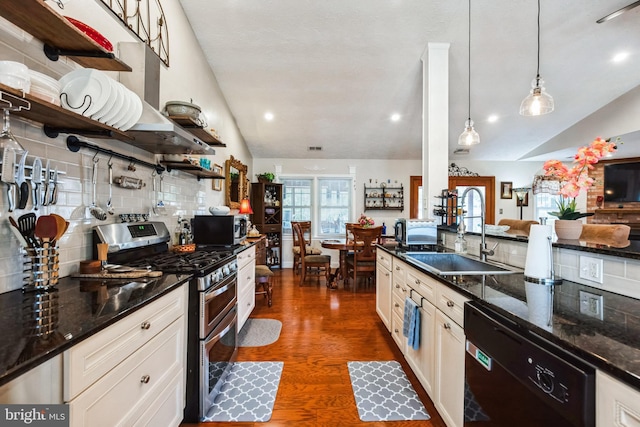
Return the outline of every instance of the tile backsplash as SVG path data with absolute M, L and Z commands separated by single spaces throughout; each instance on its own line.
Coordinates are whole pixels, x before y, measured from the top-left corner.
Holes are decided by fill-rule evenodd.
M 112 159 L 114 177 L 129 176 L 142 180 L 146 186 L 138 190 L 113 186 L 113 203 L 116 214 L 101 222 L 89 215 L 88 207 L 91 202 L 91 175 L 94 153 L 83 148 L 75 154 L 66 148 L 66 133 L 54 139 L 44 136 L 41 124 L 26 121 L 14 116 L 10 120 L 12 132 L 29 154 L 26 166 L 32 165 L 35 155 L 43 160 L 43 168 L 48 159 L 52 169 L 57 168 L 59 172 L 59 191 L 57 204 L 34 211 L 30 200 L 26 208 L 9 214 L 5 183 L 1 184 L 0 209 L 0 293 L 11 291 L 22 287 L 24 253 L 9 227 L 8 216 L 16 218 L 28 212 L 35 212 L 39 215 L 55 213 L 69 220 L 70 224 L 68 231 L 59 241 L 60 253 L 60 276 L 66 276 L 78 270 L 79 261 L 91 258 L 92 250 L 92 227 L 100 223 L 117 222 L 117 214 L 128 213 L 152 213 L 151 220 L 165 222 L 171 232 L 176 227 L 178 216 L 191 217 L 196 214 L 206 214 L 208 207 L 206 197 L 211 185 L 209 180 L 197 181 L 195 177 L 178 171 L 163 174 L 163 192 L 153 192 L 152 170 L 136 164 L 135 170 L 129 170 L 130 163 L 116 158 Z M 0 60 L 9 60 L 23 62 L 30 68 L 57 78 L 77 67 L 63 58 L 56 62 L 49 61 L 43 54 L 42 43 L 0 18 Z M 154 164 L 160 161 L 160 157 L 122 142 L 114 140 L 80 138 L 94 144 Z M 98 153 L 99 167 L 97 201 L 104 209 L 109 193 L 107 169 L 108 157 Z M 154 216 L 151 207 L 161 199 L 167 207 L 165 216 Z

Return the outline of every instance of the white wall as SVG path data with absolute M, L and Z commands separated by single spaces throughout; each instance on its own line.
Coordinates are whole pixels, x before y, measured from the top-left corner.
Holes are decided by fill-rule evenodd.
M 231 154 L 251 166 L 252 159 L 213 74 L 205 60 L 178 2 L 163 2 L 169 31 L 170 67 L 161 69 L 160 94 L 160 106 L 170 100 L 193 100 L 202 107 L 210 126 L 216 128 L 227 148 L 216 148 L 216 156 L 210 156 L 211 162 L 222 165 Z M 91 258 L 92 248 L 91 230 L 96 224 L 116 222 L 116 217 L 110 217 L 103 223 L 88 215 L 87 207 L 90 203 L 90 176 L 93 153 L 83 149 L 74 154 L 66 148 L 66 134 L 52 140 L 43 134 L 40 124 L 28 122 L 15 117 L 11 119 L 12 131 L 30 155 L 50 159 L 52 166 L 59 168 L 60 176 L 58 205 L 40 209 L 37 214 L 57 213 L 70 220 L 70 228 L 59 243 L 60 251 L 61 276 L 66 276 L 77 270 L 79 261 Z M 213 191 L 211 180 L 197 181 L 195 177 L 179 171 L 164 174 L 164 191 L 157 196 L 167 204 L 167 215 L 151 217 L 166 223 L 170 230 L 174 230 L 178 214 L 189 217 L 199 213 L 206 213 L 208 207 L 224 203 L 224 192 Z M 31 68 L 57 78 L 78 67 L 73 62 L 64 58 L 57 62 L 50 62 L 42 53 L 42 43 L 0 17 L 0 60 L 21 61 Z M 18 289 L 22 286 L 23 255 L 19 252 L 19 245 L 9 228 L 5 186 L 3 183 L 0 201 L 0 293 Z M 130 190 L 115 186 L 113 201 L 116 213 L 148 213 L 156 202 L 151 186 L 151 170 L 140 166 L 134 171 L 127 170 L 128 163 L 115 159 L 114 164 L 114 176 L 126 175 L 142 179 L 146 185 L 142 190 Z M 64 14 L 85 22 L 104 34 L 116 46 L 119 41 L 131 42 L 137 40 L 107 11 L 95 1 L 74 1 L 66 4 Z M 162 158 L 117 140 L 80 138 L 94 144 L 153 163 Z M 100 171 L 97 201 L 104 207 L 108 194 L 106 167 L 108 158 L 100 155 Z M 32 210 L 30 203 L 25 210 L 17 210 L 11 215 L 15 218 Z M 110 76 L 116 80 L 119 74 L 111 71 Z M 54 2 L 46 2 L 56 9 Z

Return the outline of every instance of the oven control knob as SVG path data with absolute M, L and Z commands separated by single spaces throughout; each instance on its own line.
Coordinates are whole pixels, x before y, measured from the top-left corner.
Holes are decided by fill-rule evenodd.
M 542 390 L 546 392 L 546 393 L 550 393 L 553 391 L 554 387 L 554 380 L 552 376 L 546 372 L 538 371 L 537 375 L 538 379 L 538 383 Z
M 230 267 L 227 265 L 226 264 L 223 268 L 223 272 L 222 270 L 224 276 L 226 276 L 230 274 Z

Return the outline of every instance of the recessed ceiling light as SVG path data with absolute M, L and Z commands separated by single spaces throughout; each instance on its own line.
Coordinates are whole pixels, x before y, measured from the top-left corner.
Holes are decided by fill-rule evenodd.
M 398 113 L 393 113 L 390 117 L 391 121 L 396 122 L 397 122 L 401 119 L 401 115 Z
M 492 115 L 490 115 L 487 120 L 489 121 L 487 122 L 493 123 L 499 120 L 499 116 L 495 114 Z
M 620 52 L 613 56 L 612 60 L 614 63 L 618 63 L 622 62 L 628 58 L 629 57 L 629 53 L 627 52 Z
M 274 114 L 270 112 L 266 112 L 264 115 L 264 119 L 268 121 L 272 121 L 274 118 Z

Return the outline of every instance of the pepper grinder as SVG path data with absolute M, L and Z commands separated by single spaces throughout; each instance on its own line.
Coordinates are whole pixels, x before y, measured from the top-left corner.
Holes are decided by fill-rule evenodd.
M 107 262 L 107 258 L 108 244 L 106 243 L 98 243 L 97 245 L 97 249 L 98 259 L 101 263 L 101 268 L 103 272 L 106 271 Z

